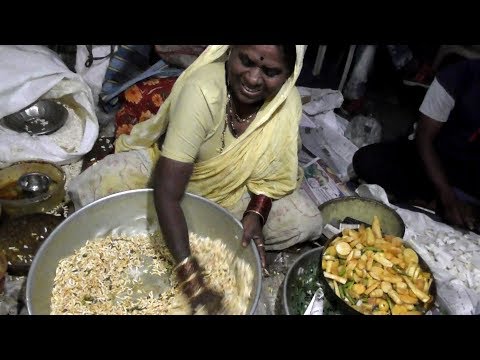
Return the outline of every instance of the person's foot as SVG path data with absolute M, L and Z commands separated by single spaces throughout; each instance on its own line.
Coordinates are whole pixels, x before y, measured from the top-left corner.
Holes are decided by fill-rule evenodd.
M 428 88 L 433 80 L 434 76 L 432 68 L 428 64 L 424 64 L 418 67 L 417 71 L 413 72 L 407 70 L 404 77 L 403 81 L 404 85 L 411 86 L 418 86 Z
M 345 99 L 342 105 L 339 110 L 340 114 L 344 116 L 345 117 L 350 118 L 360 114 L 364 113 L 365 109 L 365 106 L 367 102 L 365 97 L 362 97 L 358 99 L 348 100 L 350 99 Z

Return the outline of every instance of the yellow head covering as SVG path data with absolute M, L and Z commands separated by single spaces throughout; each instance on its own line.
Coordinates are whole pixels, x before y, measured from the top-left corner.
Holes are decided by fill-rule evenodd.
M 236 203 L 247 189 L 256 194 L 263 194 L 276 199 L 283 197 L 294 190 L 297 184 L 298 164 L 297 151 L 298 129 L 302 108 L 299 94 L 294 85 L 302 69 L 305 45 L 296 45 L 296 61 L 294 70 L 275 97 L 263 105 L 253 122 L 239 138 L 224 149 L 222 153 L 212 158 L 194 165 L 194 170 L 188 186 L 189 191 L 208 198 L 225 207 L 229 207 Z M 177 80 L 170 95 L 162 105 L 157 114 L 148 120 L 134 126 L 130 135 L 121 135 L 115 143 L 116 152 L 127 151 L 133 149 L 152 148 L 152 157 L 157 157 L 159 153 L 155 146 L 157 140 L 166 130 L 168 123 L 168 116 L 171 100 L 178 95 L 192 73 L 201 67 L 216 61 L 225 61 L 229 45 L 210 45 L 182 74 Z

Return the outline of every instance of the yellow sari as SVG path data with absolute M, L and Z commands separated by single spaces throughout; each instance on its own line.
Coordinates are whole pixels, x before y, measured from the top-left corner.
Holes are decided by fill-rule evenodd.
M 227 146 L 222 153 L 207 160 L 196 163 L 187 190 L 211 200 L 226 208 L 232 207 L 247 190 L 257 194 L 263 194 L 274 199 L 279 199 L 291 193 L 297 187 L 298 165 L 298 131 L 302 108 L 299 94 L 295 84 L 302 67 L 305 45 L 296 45 L 297 56 L 294 71 L 275 97 L 264 105 L 257 115 L 255 120 L 238 139 Z M 116 142 L 116 152 L 148 148 L 153 162 L 162 154 L 156 146 L 157 139 L 166 132 L 169 119 L 168 115 L 172 99 L 179 95 L 184 85 L 192 74 L 201 67 L 216 61 L 225 61 L 229 45 L 210 45 L 192 65 L 185 70 L 176 82 L 172 92 L 162 105 L 158 113 L 148 120 L 134 126 L 130 135 L 121 135 Z

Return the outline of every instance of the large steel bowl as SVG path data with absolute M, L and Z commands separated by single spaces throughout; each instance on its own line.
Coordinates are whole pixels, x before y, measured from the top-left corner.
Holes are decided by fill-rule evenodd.
M 90 204 L 76 212 L 57 227 L 44 242 L 37 253 L 32 264 L 27 280 L 26 293 L 27 306 L 29 314 L 50 314 L 50 302 L 57 265 L 61 259 L 72 254 L 88 240 L 117 233 L 136 234 L 154 231 L 159 229 L 156 212 L 154 206 L 152 189 L 142 189 L 122 192 L 105 197 Z M 198 196 L 186 193 L 181 204 L 186 218 L 188 229 L 202 236 L 208 236 L 213 239 L 218 238 L 223 239 L 227 247 L 237 256 L 251 265 L 254 273 L 252 294 L 248 308 L 248 314 L 254 314 L 259 300 L 261 285 L 261 268 L 259 255 L 253 244 L 244 249 L 241 244 L 242 226 L 231 214 L 213 202 Z

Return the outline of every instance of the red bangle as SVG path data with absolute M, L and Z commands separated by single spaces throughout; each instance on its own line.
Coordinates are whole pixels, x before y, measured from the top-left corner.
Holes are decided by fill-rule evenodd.
M 252 212 L 258 214 L 262 220 L 262 225 L 265 225 L 270 211 L 272 206 L 272 199 L 264 195 L 256 195 L 252 194 L 251 199 L 247 208 L 242 217 L 245 217 L 247 213 Z

